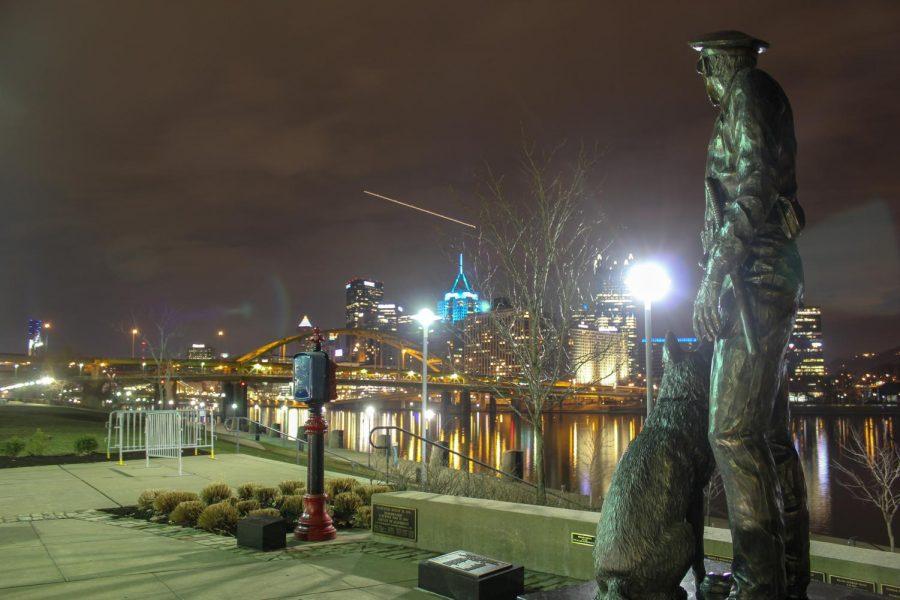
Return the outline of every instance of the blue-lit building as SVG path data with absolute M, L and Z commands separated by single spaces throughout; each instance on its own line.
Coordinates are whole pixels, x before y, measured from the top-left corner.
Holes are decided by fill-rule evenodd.
M 30 319 L 27 323 L 27 336 L 26 340 L 27 344 L 27 352 L 28 356 L 32 356 L 36 354 L 39 348 L 43 348 L 44 344 L 42 337 L 43 327 L 43 321 L 36 319 Z
M 449 291 L 445 293 L 443 300 L 438 302 L 437 315 L 446 323 L 457 323 L 463 321 L 469 314 L 487 312 L 490 307 L 490 302 L 480 301 L 478 293 L 472 289 L 464 272 L 463 263 L 463 255 L 459 254 L 459 271 Z

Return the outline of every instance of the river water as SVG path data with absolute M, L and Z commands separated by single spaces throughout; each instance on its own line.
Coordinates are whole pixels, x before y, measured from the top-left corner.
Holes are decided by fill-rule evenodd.
M 836 417 L 796 416 L 792 421 L 794 443 L 800 455 L 807 482 L 812 532 L 845 539 L 852 537 L 877 544 L 886 544 L 886 535 L 880 515 L 874 508 L 855 499 L 839 483 L 833 461 L 848 464 L 841 452 L 841 445 L 846 442 L 852 428 L 860 428 L 869 453 L 894 437 L 894 417 Z M 622 454 L 640 430 L 643 418 L 637 415 L 567 414 L 548 414 L 544 418 L 547 485 L 596 497 L 605 494 L 615 467 Z M 473 412 L 467 421 L 455 415 L 435 415 L 429 425 L 429 438 L 448 440 L 451 449 L 499 468 L 504 451 L 514 449 L 523 450 L 526 478 L 530 478 L 533 459 L 531 428 L 528 422 L 510 413 L 499 413 L 492 422 L 488 412 Z M 364 452 L 370 451 L 368 440 L 370 428 L 380 425 L 391 425 L 418 432 L 419 413 L 415 411 L 386 411 L 369 416 L 364 412 L 336 410 L 329 413 L 330 428 L 344 430 L 344 447 Z M 419 447 L 402 435 L 399 440 L 400 452 L 406 459 L 418 459 Z M 724 516 L 724 498 L 720 497 L 713 503 L 713 516 Z M 451 466 L 459 467 L 459 460 L 451 456 Z

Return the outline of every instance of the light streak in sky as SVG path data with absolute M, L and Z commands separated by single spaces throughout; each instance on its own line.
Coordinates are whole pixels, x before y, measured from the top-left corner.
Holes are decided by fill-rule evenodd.
M 363 190 L 363 193 L 375 197 L 419 211 L 459 224 L 475 229 L 477 229 L 475 225 L 423 208 L 381 195 L 370 191 Z

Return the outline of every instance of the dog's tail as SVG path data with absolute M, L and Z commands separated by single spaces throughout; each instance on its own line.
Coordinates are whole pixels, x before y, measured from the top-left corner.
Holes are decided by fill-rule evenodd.
M 598 592 L 596 596 L 596 600 L 629 600 L 628 596 L 625 595 L 625 586 L 621 579 L 617 578 L 611 578 L 599 584 Z

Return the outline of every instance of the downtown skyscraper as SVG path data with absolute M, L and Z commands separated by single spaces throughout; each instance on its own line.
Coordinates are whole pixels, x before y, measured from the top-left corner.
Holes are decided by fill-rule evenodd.
M 593 311 L 597 330 L 611 337 L 609 342 L 611 350 L 618 355 L 609 359 L 618 366 L 616 371 L 621 381 L 634 378 L 640 372 L 638 357 L 639 352 L 637 330 L 637 318 L 638 304 L 627 288 L 625 281 L 628 269 L 635 261 L 634 256 L 630 252 L 626 255 L 609 254 L 601 259 L 599 291 L 595 297 L 595 304 Z M 619 337 L 622 343 L 611 343 L 614 337 Z

